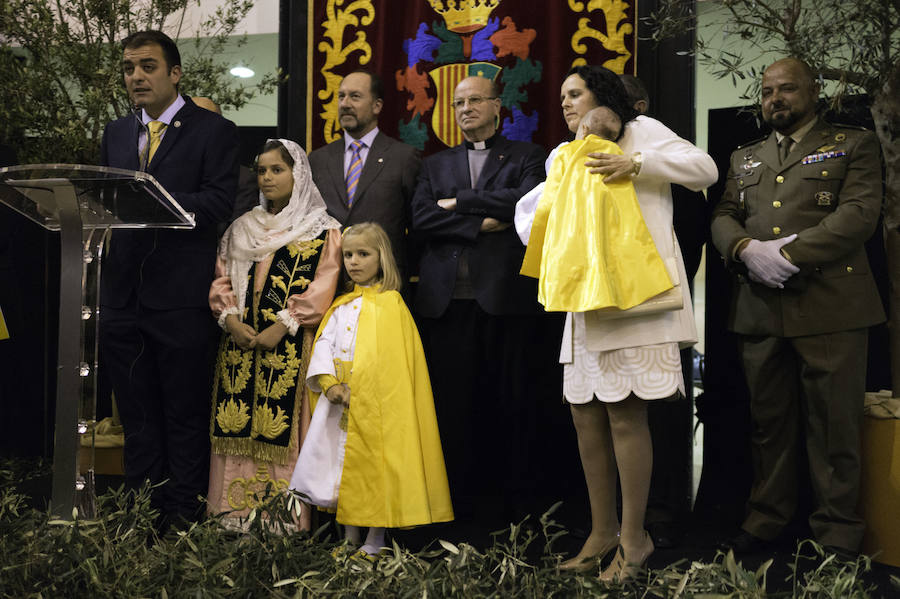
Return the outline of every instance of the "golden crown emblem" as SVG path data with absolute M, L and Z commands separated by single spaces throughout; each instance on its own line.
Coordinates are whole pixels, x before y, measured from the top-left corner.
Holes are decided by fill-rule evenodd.
M 443 17 L 449 30 L 459 34 L 470 34 L 485 27 L 492 10 L 498 6 L 501 0 L 429 0 L 431 7 Z

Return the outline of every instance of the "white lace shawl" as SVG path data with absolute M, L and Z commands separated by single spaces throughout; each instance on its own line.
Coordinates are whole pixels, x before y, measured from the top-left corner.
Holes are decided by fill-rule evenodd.
M 299 145 L 290 140 L 278 139 L 294 160 L 293 173 L 293 188 L 288 205 L 275 215 L 267 211 L 266 200 L 260 191 L 260 204 L 234 221 L 224 234 L 219 247 L 219 255 L 225 262 L 237 303 L 237 309 L 227 309 L 223 314 L 233 313 L 241 316 L 244 310 L 250 266 L 291 242 L 311 240 L 317 237 L 326 229 L 340 229 L 341 224 L 327 213 L 325 203 L 313 181 L 307 155 Z

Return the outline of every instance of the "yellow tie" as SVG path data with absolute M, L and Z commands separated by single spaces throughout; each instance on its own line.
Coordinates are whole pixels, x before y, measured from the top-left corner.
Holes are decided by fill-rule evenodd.
M 149 135 L 149 151 L 147 160 L 147 164 L 149 164 L 159 146 L 161 141 L 162 133 L 167 125 L 163 122 L 154 120 L 148 123 Z

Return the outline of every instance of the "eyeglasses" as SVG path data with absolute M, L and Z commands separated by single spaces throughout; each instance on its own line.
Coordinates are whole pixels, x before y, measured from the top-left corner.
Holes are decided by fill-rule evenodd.
M 497 99 L 497 97 L 472 96 L 462 99 L 454 99 L 452 102 L 454 109 L 458 110 L 464 108 L 467 101 L 471 107 L 477 106 L 481 105 L 485 101 Z

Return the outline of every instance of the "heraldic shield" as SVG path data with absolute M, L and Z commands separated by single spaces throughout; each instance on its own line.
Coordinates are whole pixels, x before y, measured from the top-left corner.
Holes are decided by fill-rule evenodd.
M 475 62 L 473 63 L 458 63 L 441 66 L 430 71 L 429 75 L 434 83 L 436 91 L 436 100 L 432 115 L 432 128 L 437 138 L 447 146 L 452 147 L 462 143 L 462 134 L 456 122 L 453 104 L 453 97 L 456 86 L 465 78 L 471 76 L 479 76 L 494 80 L 503 68 L 489 62 Z

